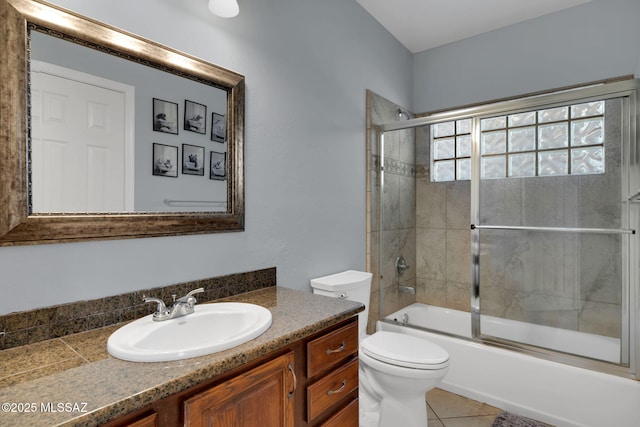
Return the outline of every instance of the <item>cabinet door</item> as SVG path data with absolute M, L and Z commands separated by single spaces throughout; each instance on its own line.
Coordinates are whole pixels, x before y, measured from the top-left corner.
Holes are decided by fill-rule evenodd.
M 294 352 L 283 355 L 214 387 L 185 401 L 184 408 L 185 426 L 195 427 L 206 426 L 234 427 L 238 426 L 275 427 L 294 426 L 294 411 L 293 392 L 295 388 L 294 361 Z

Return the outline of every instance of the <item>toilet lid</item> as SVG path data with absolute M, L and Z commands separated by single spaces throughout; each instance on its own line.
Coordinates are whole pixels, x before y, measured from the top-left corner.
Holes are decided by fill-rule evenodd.
M 378 331 L 362 341 L 360 347 L 363 352 L 370 357 L 383 362 L 399 366 L 420 369 L 438 369 L 442 368 L 447 364 L 449 357 L 448 352 L 438 345 L 421 338 L 399 333 L 384 331 Z

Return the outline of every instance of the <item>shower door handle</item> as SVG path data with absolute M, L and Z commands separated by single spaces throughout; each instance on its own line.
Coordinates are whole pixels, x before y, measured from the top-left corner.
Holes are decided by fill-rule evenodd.
M 640 190 L 626 200 L 629 202 L 636 203 L 640 203 Z
M 484 229 L 489 230 L 508 230 L 538 232 L 555 232 L 574 233 L 597 234 L 634 234 L 637 232 L 633 229 L 618 229 L 596 228 L 580 228 L 558 227 L 545 227 L 523 226 L 497 225 L 479 225 L 471 224 L 471 230 L 479 229 L 480 230 Z

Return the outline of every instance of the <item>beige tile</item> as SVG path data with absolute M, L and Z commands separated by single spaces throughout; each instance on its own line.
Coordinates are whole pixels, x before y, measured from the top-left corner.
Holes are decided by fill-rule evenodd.
M 391 286 L 384 289 L 384 311 L 383 316 L 390 314 L 399 310 L 415 302 L 415 294 L 403 293 L 398 292 L 397 286 Z
M 471 309 L 471 291 L 469 285 L 464 283 L 446 282 L 446 307 L 457 310 L 469 312 Z
M 443 423 L 438 419 L 432 419 L 434 420 L 429 419 L 428 422 L 428 427 L 445 427 Z
M 470 181 L 457 181 L 446 184 L 447 193 L 446 208 L 446 213 L 447 229 L 456 228 L 468 230 L 470 223 Z
M 617 304 L 612 304 L 589 301 L 582 301 L 582 309 L 579 313 L 579 330 L 585 332 L 613 337 L 617 338 L 621 336 L 621 326 L 620 322 L 621 316 L 621 306 Z
M 574 299 L 532 292 L 506 292 L 505 294 L 505 304 L 506 306 L 505 317 L 512 320 L 517 320 L 554 327 L 573 330 L 577 330 L 578 326 L 578 313 L 574 307 L 575 303 Z
M 501 409 L 479 402 L 436 388 L 427 393 L 427 402 L 437 416 L 441 420 L 445 418 L 479 416 L 492 415 L 493 417 L 502 411 Z
M 482 180 L 480 186 L 481 201 L 480 206 L 480 222 L 483 223 L 489 221 L 496 224 L 505 224 L 510 219 L 517 218 L 520 213 L 520 206 L 522 197 L 520 188 L 517 182 L 514 186 L 513 181 L 522 181 L 514 179 L 515 180 Z M 507 188 L 511 189 L 511 192 L 507 193 Z
M 399 217 L 399 226 L 403 228 L 415 228 L 416 220 L 416 188 L 414 176 L 401 176 L 399 182 L 399 186 L 398 190 L 400 199 L 399 210 L 397 214 Z
M 494 286 L 490 283 L 484 282 L 481 279 L 482 287 L 482 304 L 481 306 L 482 314 L 498 317 L 505 317 L 505 293 L 502 286 Z
M 404 277 L 414 276 L 415 270 L 415 263 L 413 254 L 416 254 L 416 237 L 414 229 L 399 229 L 395 230 L 383 231 L 383 261 L 384 263 L 382 271 L 384 287 L 397 285 L 397 275 L 395 267 L 395 262 L 398 256 L 403 255 L 411 269 Z
M 470 234 L 468 229 L 461 230 L 447 229 L 446 234 L 446 280 L 459 283 L 471 284 L 471 272 L 469 266 L 471 265 L 470 242 Z
M 442 280 L 433 280 L 420 278 L 415 282 L 417 283 L 416 292 L 416 301 L 424 304 L 428 304 L 443 307 L 447 307 L 447 283 Z
M 440 419 L 444 427 L 491 427 L 493 422 L 495 418 L 495 415 L 491 415 L 487 416 L 462 417 L 454 418 L 448 418 Z
M 437 420 L 438 418 L 437 416 L 431 407 L 427 404 L 427 412 L 428 420 Z
M 428 229 L 417 229 L 416 244 L 416 264 L 417 262 L 416 272 L 417 276 L 425 279 L 438 280 L 444 280 L 446 277 L 446 257 L 447 231 L 443 229 L 426 228 Z
M 620 242 L 620 236 L 614 235 L 586 235 L 579 236 L 579 250 L 578 257 L 580 268 L 580 290 L 581 298 L 591 301 L 595 301 L 603 303 L 620 304 L 621 296 L 622 267 L 621 263 L 623 246 Z
M 416 226 L 423 228 L 446 228 L 447 220 L 447 189 L 446 184 L 438 183 L 432 183 L 429 176 L 425 176 L 416 179 Z

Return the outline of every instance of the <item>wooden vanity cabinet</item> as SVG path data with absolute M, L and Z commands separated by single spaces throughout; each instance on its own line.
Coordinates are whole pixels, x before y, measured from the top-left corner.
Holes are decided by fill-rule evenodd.
M 250 426 L 263 427 L 279 427 L 294 426 L 294 404 L 293 400 L 296 384 L 294 372 L 294 352 L 289 352 L 192 397 L 184 401 L 184 427 L 191 427 L 217 426 L 222 427 Z
M 158 417 L 156 413 L 153 413 L 144 417 L 122 425 L 124 426 L 129 427 L 158 427 Z
M 314 425 L 358 426 L 358 420 L 358 325 L 357 321 L 346 324 L 330 332 L 309 341 L 306 346 L 307 360 L 307 411 L 306 418 L 309 425 Z
M 358 427 L 358 329 L 356 316 L 337 325 L 325 329 L 305 339 L 288 344 L 283 348 L 179 393 L 160 400 L 146 407 L 108 423 L 102 427 L 129 427 L 228 426 L 284 427 L 295 426 Z

